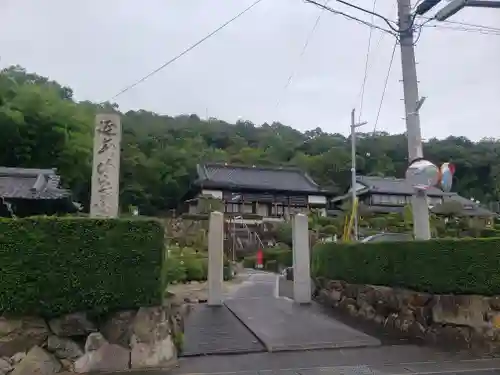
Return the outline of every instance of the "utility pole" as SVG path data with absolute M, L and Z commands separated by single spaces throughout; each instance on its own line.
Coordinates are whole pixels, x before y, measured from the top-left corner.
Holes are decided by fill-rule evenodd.
M 355 109 L 353 109 L 351 113 L 351 130 L 350 134 L 351 138 L 351 192 L 353 209 L 351 214 L 354 215 L 354 238 L 356 242 L 358 239 L 358 221 L 357 206 L 355 202 L 357 198 L 356 189 L 356 129 L 366 124 L 366 122 L 358 123 L 355 122 Z
M 411 0 L 397 0 L 398 4 L 399 32 L 404 93 L 405 115 L 408 143 L 408 160 L 409 164 L 416 160 L 423 158 L 422 142 L 420 125 L 419 110 L 423 102 L 419 97 L 414 47 L 413 28 L 413 17 L 411 13 Z M 426 194 L 424 190 L 415 190 L 415 194 L 412 198 L 413 223 L 415 238 L 421 240 L 425 240 L 430 239 L 429 211 Z

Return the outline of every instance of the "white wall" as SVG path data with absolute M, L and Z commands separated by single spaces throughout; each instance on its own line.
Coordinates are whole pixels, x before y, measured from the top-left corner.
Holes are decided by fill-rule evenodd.
M 308 203 L 311 204 L 322 204 L 326 205 L 327 201 L 325 196 L 319 196 L 311 195 L 309 196 L 308 197 Z
M 221 199 L 223 198 L 223 192 L 218 190 L 202 190 L 202 195 L 210 195 L 214 198 Z

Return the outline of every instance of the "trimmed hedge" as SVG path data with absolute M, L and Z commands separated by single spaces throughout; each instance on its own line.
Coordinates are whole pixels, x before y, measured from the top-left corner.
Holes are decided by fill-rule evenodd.
M 288 249 L 282 249 L 278 248 L 276 249 L 268 249 L 264 251 L 264 264 L 269 263 L 267 262 L 272 262 L 276 263 L 277 267 L 289 267 L 293 265 L 293 254 L 292 250 Z
M 89 311 L 102 312 L 110 310 L 135 308 L 139 306 L 157 305 L 161 304 L 161 267 L 164 254 L 164 229 L 159 221 L 151 220 L 118 219 L 59 218 L 41 217 L 24 219 L 8 219 L 0 220 L 0 313 L 31 314 L 49 317 L 77 311 Z
M 343 280 L 349 283 L 383 285 L 439 294 L 467 294 L 496 295 L 500 294 L 500 238 L 484 238 L 480 239 L 450 239 L 404 242 L 341 244 L 329 243 L 316 246 L 313 253 L 312 271 L 313 277 L 334 280 Z

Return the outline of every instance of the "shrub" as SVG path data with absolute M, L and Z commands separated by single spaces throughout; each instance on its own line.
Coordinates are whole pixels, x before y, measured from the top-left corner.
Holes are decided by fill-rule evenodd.
M 163 272 L 163 290 L 169 284 L 176 282 L 185 282 L 187 279 L 187 271 L 185 266 L 179 257 L 172 256 L 164 263 Z
M 206 252 L 199 252 L 189 247 L 180 247 L 176 245 L 170 245 L 167 249 L 167 254 L 168 260 L 164 269 L 164 278 L 165 282 L 164 287 L 167 287 L 168 284 L 177 283 L 182 283 L 188 281 L 204 281 L 207 279 L 208 269 L 208 261 Z
M 285 267 L 289 267 L 293 265 L 293 254 L 292 250 L 288 249 L 278 248 L 271 248 L 273 249 L 268 249 L 264 251 L 264 264 L 270 261 L 275 261 L 280 266 Z
M 256 256 L 248 256 L 243 259 L 243 264 L 244 268 L 254 268 L 256 264 Z
M 183 258 L 186 271 L 186 281 L 203 281 L 207 280 L 208 268 L 208 259 L 204 258 L 192 257 L 188 256 Z
M 155 220 L 95 219 L 68 217 L 58 218 L 41 217 L 24 219 L 0 219 L 0 314 L 5 313 L 45 316 L 49 317 L 71 312 L 86 310 L 99 312 L 118 309 L 127 309 L 161 303 L 160 279 L 164 249 L 164 233 L 161 223 Z
M 342 244 L 327 243 L 316 246 L 313 253 L 312 273 L 314 277 L 343 280 L 350 283 L 383 285 L 406 288 L 418 291 L 440 294 L 448 293 L 459 294 L 476 294 L 489 295 L 500 294 L 500 238 L 485 238 L 481 239 L 444 239 L 424 241 L 401 242 Z
M 279 266 L 276 260 L 270 260 L 266 262 L 264 266 L 264 269 L 271 272 L 278 272 L 279 270 Z
M 223 280 L 225 281 L 232 280 L 233 278 L 233 271 L 231 266 L 229 265 L 223 267 Z
M 291 247 L 292 245 L 292 227 L 291 223 L 285 222 L 279 224 L 276 229 L 276 241 L 284 243 Z

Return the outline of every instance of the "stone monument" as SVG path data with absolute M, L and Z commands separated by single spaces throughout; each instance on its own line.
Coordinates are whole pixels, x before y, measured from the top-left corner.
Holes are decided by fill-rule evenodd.
M 121 127 L 120 116 L 117 114 L 97 114 L 95 121 L 95 127 L 92 181 L 90 211 L 90 217 L 110 218 L 117 217 L 119 212 L 119 185 L 121 134 Z

